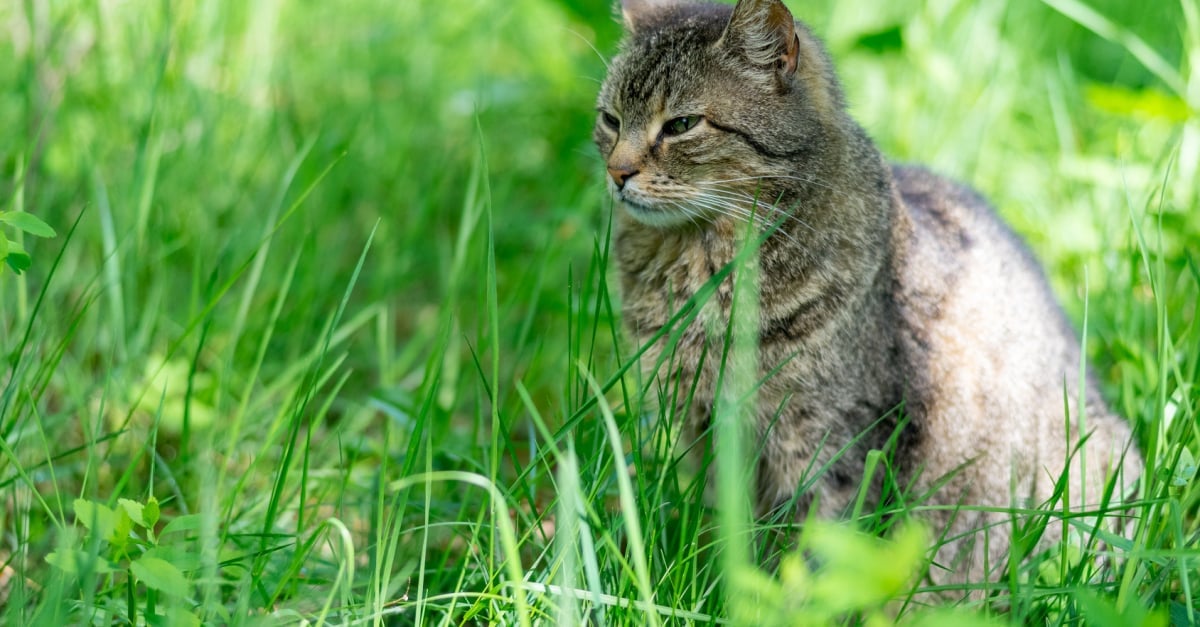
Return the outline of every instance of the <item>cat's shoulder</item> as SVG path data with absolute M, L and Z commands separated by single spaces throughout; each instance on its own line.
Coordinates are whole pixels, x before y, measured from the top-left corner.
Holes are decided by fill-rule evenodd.
M 1060 319 L 1059 332 L 1071 336 L 1069 325 L 1062 316 L 1036 257 L 1026 243 L 999 215 L 990 203 L 973 188 L 919 166 L 893 165 L 891 169 L 895 193 L 899 198 L 902 221 L 910 226 L 898 243 L 900 289 L 919 310 L 937 311 L 950 301 L 966 303 L 965 309 L 978 313 L 969 319 L 973 327 L 998 321 L 979 313 L 987 310 L 996 311 L 1014 308 L 1027 312 L 1036 311 L 1044 319 Z
M 1005 223 L 991 203 L 972 187 L 918 165 L 891 164 L 891 173 L 899 198 L 917 230 L 923 231 L 944 243 L 954 243 L 964 251 L 979 245 L 989 248 L 1000 247 L 1033 261 L 1028 249 L 1021 238 Z
M 970 219 L 977 218 L 980 212 L 993 213 L 988 203 L 975 189 L 947 177 L 935 173 L 923 166 L 907 164 L 891 164 L 892 177 L 902 201 L 914 212 L 921 216 L 925 216 L 946 226 L 960 225 Z

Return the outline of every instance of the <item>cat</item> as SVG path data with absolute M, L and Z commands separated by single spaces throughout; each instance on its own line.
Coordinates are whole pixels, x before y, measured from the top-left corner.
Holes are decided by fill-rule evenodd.
M 755 499 L 759 515 L 787 507 L 796 515 L 843 516 L 861 488 L 867 451 L 894 447 L 892 464 L 899 484 L 928 495 L 926 516 L 945 535 L 929 574 L 935 582 L 982 581 L 1001 572 L 1010 544 L 1009 514 L 984 509 L 1029 507 L 1049 500 L 1070 459 L 1068 490 L 1070 507 L 1097 506 L 1114 475 L 1118 495 L 1136 484 L 1142 464 L 1127 423 L 1109 410 L 1092 378 L 1080 388 L 1079 338 L 1054 298 L 1036 259 L 975 191 L 918 167 L 890 165 L 846 110 L 846 99 L 821 41 L 778 0 L 741 0 L 735 5 L 677 0 L 621 0 L 626 35 L 599 91 L 594 139 L 606 164 L 610 191 L 618 206 L 613 247 L 619 271 L 624 324 L 640 344 L 651 344 L 641 358 L 646 374 L 683 391 L 670 397 L 685 443 L 702 442 L 711 427 L 722 343 L 730 321 L 732 278 L 727 277 L 673 346 L 656 336 L 673 315 L 741 251 L 750 222 L 762 238 L 758 261 L 760 377 L 764 379 L 757 393 Z M 982 528 L 989 534 L 986 544 L 973 534 Z M 878 484 L 869 486 L 872 500 L 880 499 Z M 1047 527 L 1048 539 L 1062 531 Z

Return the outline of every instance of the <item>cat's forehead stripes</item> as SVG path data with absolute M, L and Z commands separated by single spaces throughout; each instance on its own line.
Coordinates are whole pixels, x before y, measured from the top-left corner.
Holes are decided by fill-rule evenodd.
M 627 41 L 610 77 L 612 92 L 616 98 L 614 105 L 620 111 L 625 122 L 639 125 L 648 123 L 661 116 L 673 113 L 671 108 L 684 106 L 694 100 L 703 83 L 708 56 L 706 51 L 719 40 L 730 11 L 726 5 L 680 6 L 661 22 L 652 23 Z

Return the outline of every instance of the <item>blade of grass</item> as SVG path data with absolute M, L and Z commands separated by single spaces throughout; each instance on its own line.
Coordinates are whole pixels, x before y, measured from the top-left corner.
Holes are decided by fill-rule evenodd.
M 521 627 L 530 627 L 531 623 L 529 609 L 522 584 L 524 579 L 520 564 L 519 546 L 513 524 L 507 515 L 507 506 L 502 492 L 485 476 L 479 474 L 460 471 L 438 471 L 431 474 L 419 473 L 391 482 L 387 488 L 395 492 L 401 492 L 415 485 L 442 482 L 456 482 L 481 488 L 489 495 L 491 503 L 490 509 L 493 522 L 500 540 L 500 549 L 504 556 L 504 568 L 507 587 L 512 589 L 513 596 L 509 599 L 496 596 L 494 600 L 510 600 L 514 603 L 518 621 Z
M 616 467 L 616 477 L 623 521 L 627 530 L 629 547 L 637 579 L 636 584 L 643 603 L 648 607 L 655 606 L 654 591 L 650 583 L 649 569 L 634 490 L 629 477 L 629 470 L 624 461 L 620 431 L 600 385 L 586 368 L 586 364 L 580 363 L 576 366 L 582 370 L 596 400 L 598 408 L 606 428 L 606 433 Z M 648 612 L 645 617 L 650 625 L 655 626 L 661 625 L 657 613 Z
M 1180 97 L 1186 99 L 1190 97 L 1185 82 L 1176 70 L 1144 40 L 1127 29 L 1116 24 L 1079 0 L 1040 0 L 1045 4 L 1097 35 L 1124 48 L 1146 68 Z M 1195 102 L 1191 102 L 1193 107 L 1197 106 Z

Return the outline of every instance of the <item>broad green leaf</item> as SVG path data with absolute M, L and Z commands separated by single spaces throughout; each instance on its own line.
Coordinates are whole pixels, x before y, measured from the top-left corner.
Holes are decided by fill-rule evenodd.
M 889 541 L 870 536 L 841 525 L 821 523 L 810 526 L 806 540 L 808 551 L 819 557 L 824 566 L 812 577 L 809 592 L 814 600 L 838 613 L 860 610 L 877 606 L 903 591 L 923 563 L 925 549 L 928 545 L 924 528 L 915 524 L 903 526 Z
M 142 527 L 147 527 L 143 514 L 144 505 L 135 501 L 128 499 L 119 499 L 118 504 L 125 510 L 132 522 Z
M 1151 612 L 1138 603 L 1127 604 L 1123 610 L 1118 610 L 1113 600 L 1103 597 L 1090 588 L 1083 588 L 1074 591 L 1073 596 L 1082 615 L 1087 617 L 1087 624 L 1099 627 L 1168 627 L 1170 617 L 1163 607 Z
M 202 523 L 202 518 L 200 514 L 191 514 L 180 516 L 173 519 L 166 525 L 160 533 L 160 537 L 173 533 L 179 533 L 199 529 Z
M 1172 487 L 1182 487 L 1190 483 L 1196 474 L 1197 470 L 1197 464 L 1195 458 L 1187 447 L 1181 447 L 1180 452 L 1179 461 L 1175 468 L 1174 475 L 1171 481 Z
M 911 627 L 1001 627 L 1008 624 L 998 619 L 974 612 L 958 608 L 939 608 L 926 613 L 921 613 L 914 621 L 903 623 Z
M 166 615 L 161 617 L 157 617 L 161 624 L 168 625 L 175 627 L 199 627 L 202 623 L 200 619 L 193 613 L 182 607 L 176 606 L 170 606 L 166 611 Z
M 46 561 L 53 566 L 67 573 L 76 574 L 82 571 L 100 574 L 105 574 L 115 571 L 114 567 L 101 557 L 89 554 L 81 550 L 54 551 L 45 557 Z
M 69 551 L 58 551 L 52 552 L 45 557 L 46 561 L 53 566 L 65 572 L 74 574 L 78 572 L 79 551 Z
M 134 524 L 127 511 L 123 508 L 118 508 L 115 513 L 115 525 L 112 534 L 109 540 L 117 551 L 123 551 L 128 543 L 132 532 Z
M 145 526 L 152 529 L 156 525 L 160 518 L 160 510 L 158 501 L 154 496 L 150 496 L 144 506 L 143 511 L 143 518 L 145 522 Z
M 143 556 L 132 562 L 131 567 L 134 576 L 149 587 L 176 596 L 186 596 L 189 588 L 188 581 L 180 570 L 167 561 L 153 557 Z
M 189 546 L 168 546 L 160 545 L 149 549 L 142 555 L 169 562 L 181 571 L 186 572 L 197 570 L 203 566 L 200 553 Z
M 116 515 L 113 510 L 102 504 L 96 503 L 83 499 L 76 499 L 73 504 L 77 521 L 84 525 L 89 531 L 105 541 L 112 537 L 113 531 L 116 525 Z
M 798 597 L 793 590 L 789 590 L 764 572 L 754 567 L 743 567 L 735 570 L 729 578 L 730 593 L 729 600 L 729 614 L 736 624 L 767 624 L 784 622 L 790 612 L 794 610 L 795 601 Z
M 4 260 L 14 272 L 18 275 L 29 268 L 32 264 L 31 258 L 26 254 L 22 252 L 16 252 L 10 251 Z
M 12 211 L 0 213 L 0 222 L 6 223 L 33 236 L 45 238 L 56 237 L 56 231 L 43 221 L 32 214 L 21 211 Z
M 3 259 L 7 257 L 9 253 L 9 242 L 7 238 L 0 232 L 0 259 Z
M 1038 583 L 1049 586 L 1059 586 L 1065 584 L 1063 566 L 1069 569 L 1077 566 L 1083 558 L 1082 551 L 1073 543 L 1062 543 L 1058 549 L 1059 555 L 1041 561 L 1038 565 Z M 1064 558 L 1062 552 L 1066 554 Z

